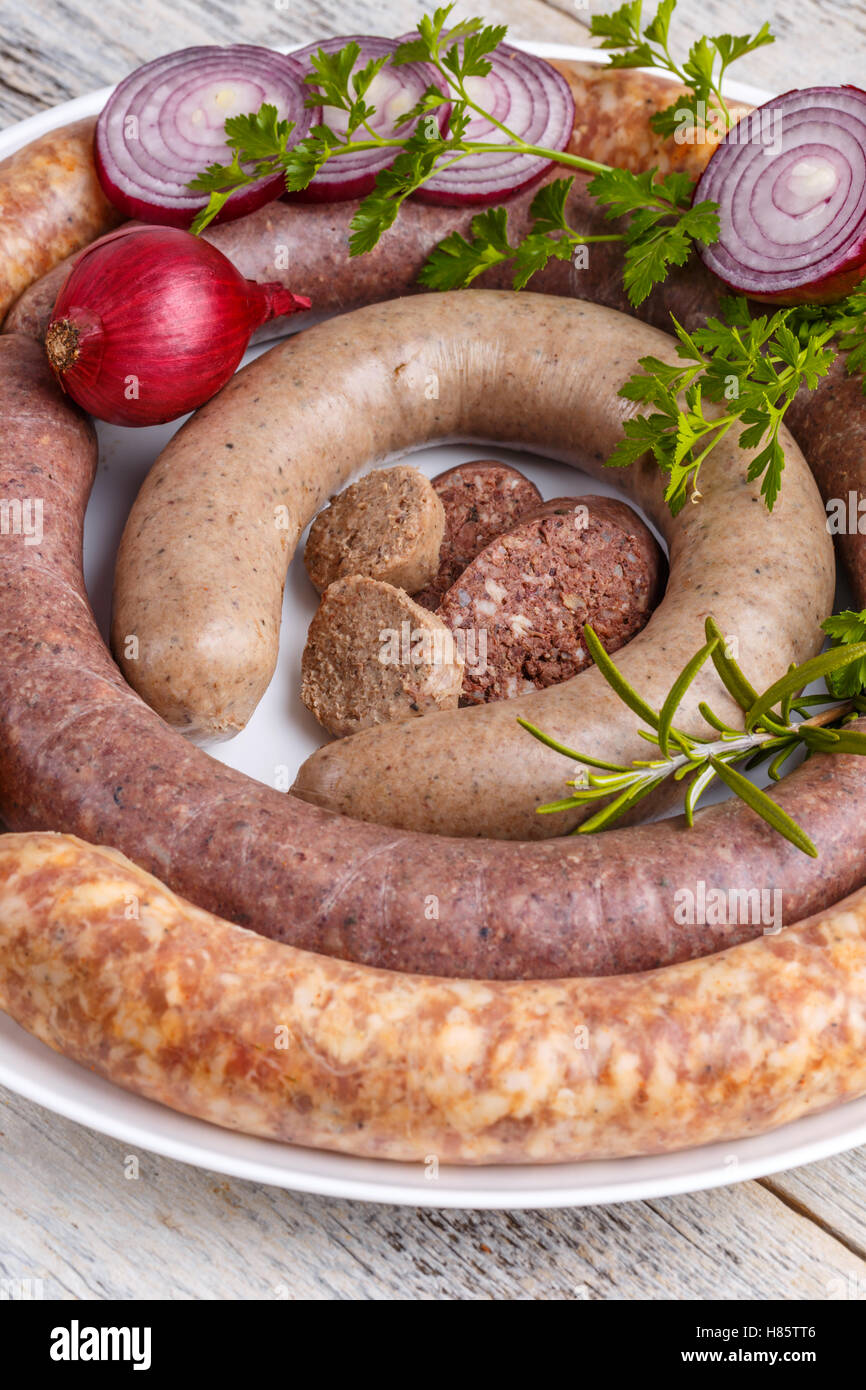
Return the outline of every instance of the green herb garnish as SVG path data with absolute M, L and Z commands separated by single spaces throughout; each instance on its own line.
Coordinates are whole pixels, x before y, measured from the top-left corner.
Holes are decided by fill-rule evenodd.
M 681 64 L 676 63 L 670 51 L 670 26 L 677 0 L 662 0 L 651 22 L 641 32 L 642 0 L 633 0 L 609 15 L 593 16 L 590 27 L 591 34 L 602 39 L 601 48 L 619 50 L 610 59 L 611 66 L 618 68 L 654 68 L 669 73 L 690 90 L 687 98 L 680 96 L 671 106 L 651 117 L 649 122 L 659 135 L 670 136 L 682 129 L 686 115 L 700 128 L 716 124 L 724 131 L 730 128 L 732 118 L 721 91 L 728 68 L 737 59 L 775 40 L 766 22 L 756 35 L 702 37 L 692 45 L 687 59 Z
M 523 719 L 517 721 L 543 744 L 584 765 L 589 770 L 567 784 L 575 789 L 569 796 L 538 808 L 540 814 L 552 814 L 599 802 L 599 809 L 570 833 L 584 834 L 607 828 L 669 778 L 686 782 L 685 817 L 691 827 L 699 799 L 716 778 L 722 782 L 779 833 L 806 854 L 816 858 L 818 851 L 806 832 L 774 801 L 733 766 L 743 762 L 747 771 L 767 762 L 770 780 L 779 781 L 783 764 L 799 749 L 805 749 L 807 758 L 815 751 L 866 754 L 866 733 L 844 727 L 849 719 L 866 711 L 866 697 L 860 694 L 866 679 L 866 624 L 866 614 L 843 613 L 826 621 L 823 627 L 843 643 L 791 670 L 759 696 L 725 648 L 723 635 L 711 617 L 706 622 L 706 644 L 691 658 L 672 686 L 660 709 L 655 711 L 624 678 L 590 626 L 583 628 L 588 648 L 603 677 L 624 703 L 648 726 L 639 735 L 657 746 L 662 757 L 623 764 L 600 761 L 557 742 Z M 675 727 L 672 720 L 689 687 L 706 661 L 711 659 L 724 686 L 744 711 L 744 730 L 734 728 L 702 703 L 699 710 L 716 737 L 699 738 Z M 825 696 L 801 696 L 804 687 L 823 676 L 834 691 L 834 683 L 848 685 L 849 699 L 811 716 L 811 706 L 828 703 Z
M 738 443 L 744 448 L 760 448 L 747 469 L 749 481 L 761 478 L 761 492 L 771 512 L 780 489 L 785 456 L 778 435 L 788 408 L 802 385 L 812 389 L 829 370 L 837 353 L 828 345 L 836 331 L 831 325 L 801 338 L 789 328 L 788 319 L 798 311 L 786 308 L 769 316 L 752 317 L 745 299 L 730 297 L 721 302 L 726 321 L 711 317 L 705 326 L 689 333 L 673 318 L 680 364 L 668 364 L 652 356 L 640 359 L 641 372 L 633 375 L 619 391 L 624 398 L 654 407 L 654 411 L 624 423 L 624 437 L 607 462 L 612 466 L 626 466 L 650 450 L 668 477 L 665 496 L 674 515 L 682 508 L 690 491 L 697 497 L 700 468 L 706 457 L 734 426 L 742 426 Z M 706 401 L 719 408 L 706 409 Z
M 821 625 L 834 646 L 845 646 L 858 645 L 866 642 L 866 611 L 859 612 L 845 610 L 826 619 Z M 827 685 L 835 697 L 843 698 L 857 695 L 866 685 L 866 659 L 861 659 L 830 673 L 827 677 Z
M 301 191 L 328 161 L 354 151 L 393 147 L 393 164 L 378 176 L 375 189 L 361 203 L 351 223 L 350 254 L 368 253 L 395 221 L 403 202 L 441 167 L 479 153 L 516 151 L 594 175 L 588 190 L 610 218 L 629 217 L 626 230 L 590 236 L 568 222 L 565 205 L 574 178 L 557 181 L 540 191 L 531 207 L 533 223 L 527 236 L 513 245 L 508 238 L 506 208 L 495 208 L 473 218 L 469 239 L 453 234 L 432 253 L 419 278 L 431 289 L 448 290 L 465 287 L 490 265 L 514 260 L 514 287 L 520 289 L 552 258 L 569 259 L 578 247 L 597 241 L 622 241 L 625 249 L 624 283 L 632 304 L 639 305 L 674 265 L 684 265 L 695 243 L 710 244 L 720 235 L 715 203 L 691 204 L 693 182 L 683 173 L 659 177 L 656 170 L 635 174 L 572 154 L 527 143 L 505 125 L 496 121 L 501 139 L 468 141 L 466 133 L 472 114 L 489 115 L 471 96 L 466 82 L 490 71 L 489 57 L 506 37 L 506 26 L 486 25 L 477 17 L 447 25 L 454 5 L 449 4 L 420 19 L 415 38 L 402 45 L 392 57 L 377 58 L 355 73 L 360 48 L 352 43 L 333 55 L 319 51 L 312 60 L 314 72 L 307 80 L 318 92 L 308 103 L 347 112 L 347 132 L 338 135 L 325 124 L 314 127 L 306 138 L 291 146 L 291 123 L 278 121 L 273 106 L 225 122 L 231 161 L 212 165 L 189 184 L 211 196 L 191 227 L 201 233 L 237 189 L 275 172 L 283 172 L 288 191 Z M 728 63 L 771 38 L 762 30 L 758 36 L 700 41 L 713 46 L 710 70 L 698 44 L 680 69 L 669 56 L 668 31 L 676 0 L 663 0 L 655 19 L 640 38 L 640 4 L 627 5 L 608 18 L 595 16 L 592 31 L 605 34 L 603 48 L 626 47 L 631 51 L 610 56 L 612 66 L 633 66 L 638 58 L 671 71 L 689 86 L 696 102 L 715 95 L 725 130 L 731 118 L 717 89 Z M 365 101 L 371 81 L 387 62 L 398 64 L 419 60 L 433 65 L 448 87 L 448 96 L 432 85 L 413 109 L 399 118 L 398 125 L 418 124 L 413 132 L 385 139 L 369 123 L 376 109 Z M 451 103 L 448 131 L 443 136 L 434 113 L 446 100 Z

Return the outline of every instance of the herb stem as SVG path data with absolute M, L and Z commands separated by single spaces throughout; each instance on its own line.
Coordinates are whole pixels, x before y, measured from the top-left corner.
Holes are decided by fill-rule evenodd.
M 628 764 L 606 763 L 560 743 L 522 719 L 517 721 L 542 743 L 582 765 L 577 776 L 566 784 L 573 789 L 572 796 L 538 807 L 539 814 L 552 814 L 602 804 L 570 833 L 583 834 L 605 829 L 668 779 L 686 783 L 685 816 L 690 827 L 699 798 L 716 777 L 795 847 L 814 858 L 819 853 L 808 836 L 776 801 L 743 774 L 769 760 L 768 775 L 772 783 L 780 779 L 781 767 L 795 751 L 866 754 L 866 733 L 844 726 L 849 714 L 864 711 L 864 698 L 858 693 L 807 718 L 802 717 L 809 705 L 825 697 L 802 697 L 800 691 L 813 680 L 848 670 L 860 685 L 866 654 L 866 642 L 844 641 L 845 636 L 866 635 L 866 612 L 836 615 L 822 626 L 833 636 L 842 636 L 843 644 L 799 666 L 794 665 L 759 697 L 734 660 L 719 652 L 720 631 L 711 616 L 706 623 L 707 644 L 697 651 L 674 681 L 658 712 L 630 685 L 604 649 L 590 626 L 584 626 L 584 637 L 603 679 L 648 728 L 636 732 L 656 745 L 662 757 L 651 761 L 634 759 Z M 745 713 L 745 731 L 731 729 L 701 701 L 698 709 L 712 729 L 722 735 L 712 740 L 689 735 L 673 726 L 672 718 L 710 655 L 721 680 Z M 797 724 L 789 720 L 792 708 L 801 718 Z M 780 705 L 781 718 L 771 712 Z M 736 770 L 737 763 L 744 763 L 744 772 Z M 668 755 L 673 742 L 679 747 Z

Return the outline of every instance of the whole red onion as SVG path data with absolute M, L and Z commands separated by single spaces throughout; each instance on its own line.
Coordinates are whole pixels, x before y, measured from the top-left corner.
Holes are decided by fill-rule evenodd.
M 141 426 L 167 422 L 198 407 L 224 386 L 237 368 L 253 331 L 271 318 L 310 308 L 310 299 L 295 295 L 278 284 L 261 284 L 245 279 L 216 247 L 182 230 L 160 226 L 124 228 L 93 243 L 76 262 L 59 293 L 45 339 L 47 356 L 64 389 L 78 404 L 98 418 L 113 424 Z

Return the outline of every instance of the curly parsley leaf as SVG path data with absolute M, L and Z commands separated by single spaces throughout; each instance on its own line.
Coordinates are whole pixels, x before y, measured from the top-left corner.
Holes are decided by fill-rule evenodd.
M 240 153 L 244 162 L 271 158 L 285 150 L 295 123 L 279 118 L 277 107 L 266 102 L 256 113 L 228 117 L 225 122 L 226 142 L 230 149 Z
M 513 287 L 521 290 L 551 259 L 570 260 L 578 247 L 597 241 L 623 240 L 620 234 L 600 237 L 585 235 L 572 228 L 567 218 L 567 200 L 574 178 L 553 181 L 539 190 L 530 205 L 531 230 L 518 243 L 511 243 L 508 233 L 508 213 L 506 208 L 493 208 L 475 216 L 471 221 L 469 239 L 456 232 L 446 237 L 433 251 L 419 274 L 419 282 L 434 290 L 452 290 L 466 287 L 491 266 L 510 260 L 514 262 Z
M 642 0 L 633 0 L 623 4 L 615 11 L 606 15 L 594 15 L 591 20 L 590 31 L 592 36 L 601 38 L 600 47 L 606 50 L 617 49 L 638 49 L 644 46 L 650 54 L 649 45 L 642 42 L 640 29 L 642 14 Z M 664 0 L 659 12 L 667 9 L 674 9 L 669 0 Z
M 832 646 L 855 645 L 866 641 L 866 611 L 845 610 L 822 621 L 821 627 L 830 638 Z M 858 696 L 866 686 L 866 658 L 862 658 L 857 662 L 828 674 L 826 678 L 829 689 L 838 698 Z
M 734 61 L 774 40 L 767 23 L 754 35 L 722 35 L 699 38 L 690 48 L 688 58 L 679 66 L 671 54 L 670 29 L 677 0 L 662 0 L 652 20 L 641 30 L 642 4 L 636 0 L 622 6 L 610 15 L 597 15 L 592 18 L 589 32 L 602 40 L 601 47 L 606 50 L 621 50 L 610 54 L 609 65 L 615 68 L 646 67 L 664 71 L 676 78 L 689 90 L 669 107 L 649 118 L 651 125 L 660 135 L 671 136 L 687 118 L 700 128 L 719 117 L 725 130 L 731 127 L 732 120 L 721 90 L 728 69 Z
M 419 275 L 419 281 L 432 290 L 451 290 L 466 287 L 490 266 L 512 259 L 517 249 L 510 244 L 507 231 L 508 214 L 506 208 L 495 208 L 476 215 L 470 225 L 470 241 L 455 231 L 444 239 L 428 259 Z
M 637 306 L 645 300 L 654 286 L 666 278 L 670 265 L 685 265 L 696 241 L 707 244 L 717 241 L 720 232 L 717 204 L 707 201 L 691 206 L 692 179 L 681 171 L 659 178 L 655 169 L 636 174 L 620 169 L 613 169 L 592 178 L 587 190 L 605 209 L 605 218 L 614 219 L 628 214 L 632 217 L 624 235 L 626 244 L 624 284 L 633 305 Z
M 845 367 L 849 375 L 864 373 L 863 390 L 866 395 L 866 289 L 857 289 L 837 304 L 798 307 L 793 310 L 789 322 L 790 326 L 801 342 L 806 342 L 817 332 L 828 329 L 836 336 L 839 350 L 846 355 Z
M 625 438 L 607 462 L 614 467 L 634 461 L 639 439 L 668 475 L 666 497 L 674 515 L 688 498 L 689 486 L 697 496 L 701 464 L 731 429 L 740 426 L 738 441 L 742 448 L 757 451 L 746 469 L 749 481 L 761 480 L 761 493 L 770 511 L 778 498 L 784 466 L 784 450 L 779 436 L 785 413 L 802 385 L 812 389 L 828 371 L 836 355 L 829 342 L 834 333 L 828 328 L 802 342 L 787 324 L 791 309 L 752 318 L 745 300 L 730 298 L 722 303 L 725 319 L 711 317 L 704 326 L 689 333 L 674 319 L 679 363 L 664 363 L 651 356 L 640 360 L 641 371 L 626 382 L 619 393 L 626 399 L 655 407 L 655 414 L 625 424 Z
M 392 226 L 403 203 L 429 176 L 446 146 L 440 138 L 429 139 L 423 131 L 418 131 L 409 139 L 390 167 L 379 174 L 373 192 L 363 199 L 351 220 L 350 255 L 354 257 L 372 250 L 386 230 Z
M 765 22 L 757 33 L 752 36 L 748 35 L 734 36 L 725 34 L 713 37 L 710 41 L 716 49 L 721 58 L 723 71 L 735 61 L 749 53 L 754 52 L 759 48 L 775 42 L 775 38 L 770 30 L 769 22 Z

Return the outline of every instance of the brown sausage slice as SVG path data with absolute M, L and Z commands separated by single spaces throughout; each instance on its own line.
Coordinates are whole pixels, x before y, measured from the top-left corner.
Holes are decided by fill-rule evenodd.
M 375 469 L 332 498 L 313 521 L 304 552 L 304 563 L 311 581 L 320 592 L 339 579 L 360 574 L 412 593 L 430 579 L 436 569 L 446 521 L 441 501 L 429 480 L 417 469 L 404 464 L 388 469 Z
M 440 709 L 456 708 L 462 686 L 463 663 L 449 629 L 439 618 L 419 606 L 402 590 L 382 581 L 354 574 L 330 584 L 311 623 L 302 659 L 301 699 L 327 731 L 339 738 L 376 724 L 421 716 Z
M 631 508 L 614 499 L 589 496 L 547 503 L 490 544 L 477 557 L 445 595 L 438 614 L 461 640 L 467 657 L 462 696 L 465 704 L 507 699 L 568 680 L 591 664 L 582 626 L 590 623 L 607 652 L 617 652 L 646 624 L 657 601 L 664 567 L 661 551 L 648 528 Z
M 435 610 L 450 587 L 471 562 L 488 543 L 512 527 L 523 514 L 542 500 L 534 484 L 516 469 L 492 459 L 468 462 L 448 470 L 433 479 L 433 485 L 443 505 L 445 518 L 445 532 L 440 552 L 438 572 L 425 588 L 414 594 L 415 601 L 425 607 Z

